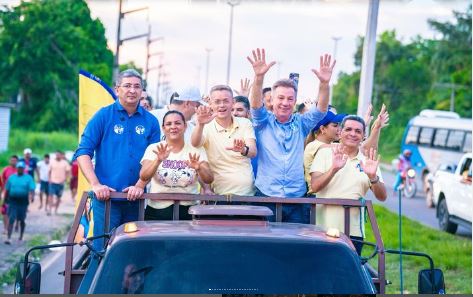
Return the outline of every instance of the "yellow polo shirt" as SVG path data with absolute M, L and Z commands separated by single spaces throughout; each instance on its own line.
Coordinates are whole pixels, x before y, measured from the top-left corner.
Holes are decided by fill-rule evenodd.
M 246 196 L 251 196 L 255 193 L 253 172 L 250 158 L 243 156 L 240 153 L 225 149 L 228 147 L 233 147 L 233 143 L 234 139 L 244 139 L 246 143 L 250 139 L 256 139 L 253 127 L 251 121 L 245 118 L 239 117 L 232 117 L 233 121 L 232 127 L 224 128 L 219 125 L 215 119 L 204 126 L 202 140 L 202 144 L 206 151 L 210 167 L 214 175 L 214 181 L 212 184 L 212 189 L 215 193 L 220 195 L 231 194 Z
M 316 198 L 335 198 L 352 199 L 357 200 L 361 197 L 365 197 L 366 194 L 371 185 L 368 176 L 361 170 L 360 161 L 365 161 L 365 157 L 360 151 L 357 156 L 351 159 L 348 159 L 344 167 L 337 172 L 332 178 L 330 182 L 320 191 L 316 193 Z M 344 233 L 344 211 L 343 207 L 337 206 L 331 206 L 317 205 L 316 210 L 316 223 L 326 228 L 336 228 Z M 332 148 L 321 148 L 317 153 L 311 166 L 310 172 L 316 172 L 325 173 L 332 167 Z M 350 235 L 362 237 L 364 234 L 364 209 L 355 207 L 350 209 Z M 377 172 L 381 182 L 383 182 L 379 166 Z
M 303 159 L 304 161 L 304 167 L 305 179 L 308 186 L 308 193 L 310 194 L 312 193 L 311 184 L 311 180 L 310 169 L 314 159 L 315 155 L 319 149 L 324 143 L 316 139 L 315 140 L 307 144 L 306 149 L 305 147 Z

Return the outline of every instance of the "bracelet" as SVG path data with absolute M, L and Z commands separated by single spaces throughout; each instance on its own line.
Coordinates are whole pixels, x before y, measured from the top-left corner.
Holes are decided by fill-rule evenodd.
M 370 178 L 370 183 L 373 184 L 374 184 L 378 183 L 380 179 L 379 176 L 376 176 L 375 179 L 371 180 Z
M 246 144 L 245 147 L 245 152 L 240 154 L 243 156 L 247 156 L 249 152 L 249 148 Z

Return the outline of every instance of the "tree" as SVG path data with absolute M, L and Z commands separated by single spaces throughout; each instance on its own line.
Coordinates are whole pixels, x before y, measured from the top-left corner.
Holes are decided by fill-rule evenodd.
M 0 56 L 5 57 L 0 60 L 0 79 L 3 83 L 0 87 L 0 100 L 6 101 L 13 96 L 20 93 L 21 103 L 19 111 L 12 113 L 13 125 L 38 130 L 77 130 L 78 89 L 78 70 L 83 69 L 100 77 L 106 82 L 111 82 L 112 72 L 113 54 L 107 47 L 104 27 L 100 21 L 91 19 L 89 8 L 84 0 L 67 1 L 57 0 L 34 0 L 29 2 L 23 2 L 14 8 L 0 12 L 0 18 L 2 25 L 0 32 Z

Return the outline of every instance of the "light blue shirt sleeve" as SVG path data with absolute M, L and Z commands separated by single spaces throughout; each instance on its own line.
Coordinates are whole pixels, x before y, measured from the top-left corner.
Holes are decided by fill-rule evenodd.
M 253 125 L 255 129 L 261 128 L 268 123 L 269 113 L 264 106 L 263 104 L 261 107 L 256 109 L 252 108 L 250 110 L 251 112 Z
M 326 114 L 326 112 L 320 112 L 314 104 L 309 110 L 309 111 L 301 115 L 301 119 L 303 131 L 305 136 L 307 136 L 310 132 L 316 125 L 317 123 L 323 119 Z
M 87 124 L 83 132 L 79 146 L 75 153 L 73 158 L 75 159 L 79 156 L 84 155 L 88 155 L 91 159 L 94 157 L 94 153 L 95 149 L 98 145 L 102 137 L 103 133 L 103 109 L 100 109 L 91 119 Z

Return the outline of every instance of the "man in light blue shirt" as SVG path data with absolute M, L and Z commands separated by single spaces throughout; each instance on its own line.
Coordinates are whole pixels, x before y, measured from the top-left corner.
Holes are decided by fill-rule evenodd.
M 139 105 L 143 84 L 140 74 L 136 70 L 128 69 L 119 74 L 115 88 L 118 98 L 114 103 L 99 110 L 91 119 L 85 128 L 78 148 L 75 154 L 79 165 L 86 178 L 89 182 L 96 197 L 92 202 L 92 206 L 94 218 L 94 237 L 104 233 L 104 200 L 109 200 L 111 191 L 127 192 L 128 201 L 112 201 L 110 216 L 110 230 L 124 223 L 138 219 L 138 201 L 133 201 L 143 194 L 146 182 L 139 180 L 139 172 L 141 168 L 140 161 L 149 144 L 159 142 L 160 136 L 159 123 L 155 117 Z M 91 161 L 95 153 L 95 167 Z
M 283 79 L 276 82 L 272 88 L 272 95 L 273 113 L 268 112 L 263 106 L 262 93 L 262 88 L 265 74 L 276 62 L 266 63 L 264 49 L 253 50 L 253 59 L 247 58 L 252 65 L 255 75 L 254 81 L 250 98 L 251 112 L 257 140 L 258 157 L 258 171 L 255 183 L 257 190 L 256 195 L 277 197 L 294 198 L 304 197 L 307 191 L 304 179 L 303 159 L 304 141 L 310 131 L 324 117 L 327 110 L 329 98 L 329 83 L 335 62 L 331 63 L 331 55 L 326 55 L 320 58 L 320 70 L 311 69 L 320 81 L 317 107 L 313 105 L 308 112 L 302 115 L 293 112 L 296 101 L 297 88 L 291 80 Z M 283 221 L 308 223 L 307 209 L 299 205 L 293 206 L 283 206 Z

